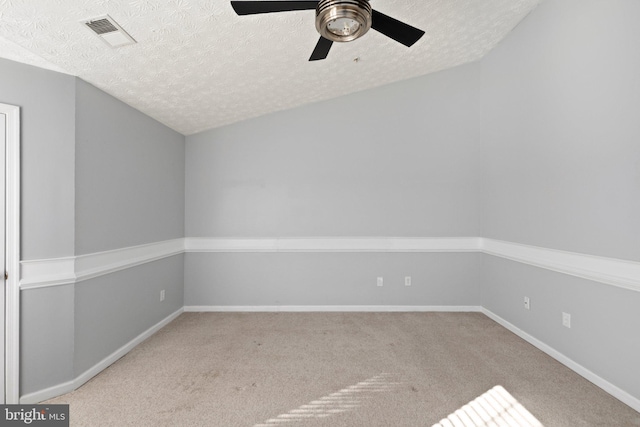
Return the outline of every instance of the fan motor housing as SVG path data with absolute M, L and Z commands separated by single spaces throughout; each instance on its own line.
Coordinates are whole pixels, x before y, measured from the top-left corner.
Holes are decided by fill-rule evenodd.
M 354 40 L 362 36 L 371 28 L 372 22 L 372 10 L 368 0 L 319 0 L 316 10 L 316 28 L 323 38 L 338 42 L 346 42 Z

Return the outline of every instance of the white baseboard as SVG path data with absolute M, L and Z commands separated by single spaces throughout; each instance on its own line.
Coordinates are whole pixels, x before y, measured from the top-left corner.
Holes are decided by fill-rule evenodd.
M 35 404 L 57 397 L 70 392 L 74 391 L 77 387 L 75 387 L 75 381 L 69 381 L 64 383 L 60 384 L 41 390 L 25 395 L 20 397 L 20 404 Z
M 490 318 L 531 344 L 555 359 L 575 372 L 640 413 L 640 400 L 604 379 L 543 342 L 523 331 L 509 322 L 485 308 L 480 310 Z
M 477 306 L 406 306 L 402 305 L 398 306 L 377 306 L 355 305 L 319 306 L 304 305 L 300 306 L 184 306 L 184 312 L 481 312 L 483 307 Z
M 42 390 L 21 396 L 20 401 L 21 404 L 34 404 L 74 391 L 122 357 L 138 345 L 158 331 L 179 316 L 184 310 L 181 308 L 142 333 L 129 342 L 71 381 Z

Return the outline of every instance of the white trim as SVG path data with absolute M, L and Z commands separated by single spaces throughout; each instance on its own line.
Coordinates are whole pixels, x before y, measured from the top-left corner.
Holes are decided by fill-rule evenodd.
M 184 254 L 184 239 L 174 239 L 165 241 L 90 254 L 71 257 L 37 260 L 27 260 L 21 262 L 21 289 L 29 289 L 70 284 L 75 283 L 175 255 Z
M 112 364 L 125 355 L 135 347 L 154 334 L 176 318 L 183 312 L 182 307 L 142 333 L 129 342 L 77 377 L 72 381 L 67 382 L 45 389 L 22 396 L 20 399 L 20 404 L 35 404 L 61 395 L 73 391 L 81 386 Z
M 5 161 L 6 187 L 5 202 L 6 216 L 5 253 L 6 271 L 10 274 L 5 284 L 6 289 L 5 308 L 5 403 L 10 404 L 18 403 L 19 397 L 19 346 L 20 290 L 19 285 L 20 229 L 20 107 L 0 103 L 0 112 L 6 116 L 6 154 Z
M 21 277 L 20 283 L 21 289 L 27 289 L 72 284 L 76 282 L 75 267 L 75 257 L 62 257 L 53 259 L 31 260 L 21 261 L 20 265 Z
M 631 261 L 596 256 L 533 246 L 482 238 L 480 250 L 484 253 L 578 277 L 631 290 L 640 291 L 640 263 Z
M 76 255 L 75 262 L 76 281 L 86 280 L 139 265 L 175 255 L 184 253 L 184 239 L 175 239 L 165 241 L 131 247 L 77 256 Z
M 26 289 L 71 284 L 167 257 L 184 253 L 385 253 L 456 253 L 479 252 L 590 280 L 640 292 L 640 263 L 636 262 L 544 248 L 477 237 L 409 238 L 350 237 L 344 238 L 193 238 L 177 239 L 73 257 L 21 261 L 21 288 Z
M 301 306 L 184 306 L 184 312 L 481 312 L 483 307 L 477 306 L 372 306 L 358 305 L 320 306 Z
M 563 364 L 605 391 L 640 413 L 640 400 L 589 370 L 558 351 L 543 342 L 523 331 L 509 322 L 485 308 L 481 308 L 483 313 L 496 322 L 539 349 Z
M 42 390 L 32 393 L 20 397 L 20 404 L 36 404 L 71 392 L 77 389 L 75 386 L 75 381 L 73 380 L 64 383 L 58 384 Z
M 190 237 L 185 239 L 185 252 L 192 252 L 477 252 L 480 247 L 480 238 L 474 237 L 405 238 L 377 237 L 316 237 L 294 238 L 196 238 Z
M 342 238 L 185 238 L 185 252 L 223 252 L 227 253 L 242 252 L 383 252 L 387 253 L 402 252 L 479 252 L 508 259 L 546 269 L 631 290 L 640 291 L 640 262 L 629 261 L 545 248 L 477 237 L 406 238 L 362 237 Z

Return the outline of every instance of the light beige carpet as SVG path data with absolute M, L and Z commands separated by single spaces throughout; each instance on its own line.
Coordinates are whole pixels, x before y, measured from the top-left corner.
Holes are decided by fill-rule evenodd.
M 328 426 L 432 426 L 496 386 L 502 386 L 517 402 L 545 426 L 640 426 L 640 414 L 595 386 L 480 313 L 185 313 L 78 390 L 47 402 L 70 403 L 71 426 L 246 426 L 250 427 L 283 426 L 323 427 Z

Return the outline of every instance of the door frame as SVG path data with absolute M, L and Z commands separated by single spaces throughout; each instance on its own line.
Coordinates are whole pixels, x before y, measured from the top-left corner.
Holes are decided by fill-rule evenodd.
M 19 325 L 20 313 L 20 108 L 17 106 L 0 103 L 0 112 L 6 116 L 5 165 L 6 184 L 5 195 L 5 266 L 8 277 L 5 284 L 5 381 L 3 385 L 5 390 L 5 404 L 19 404 L 19 347 L 20 329 Z

